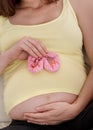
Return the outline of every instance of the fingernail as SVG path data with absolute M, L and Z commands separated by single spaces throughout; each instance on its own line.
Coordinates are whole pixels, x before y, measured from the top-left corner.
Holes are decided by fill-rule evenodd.
M 28 123 L 31 123 L 29 122 L 31 121 L 27 120 Z
M 47 49 L 46 52 L 47 53 L 48 53 Z

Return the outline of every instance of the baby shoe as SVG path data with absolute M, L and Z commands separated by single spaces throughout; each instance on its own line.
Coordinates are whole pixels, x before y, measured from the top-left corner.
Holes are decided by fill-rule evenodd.
M 35 58 L 31 56 L 29 56 L 28 59 L 28 69 L 33 73 L 41 71 L 43 68 L 43 59 L 41 58 Z
M 45 58 L 43 58 L 43 60 L 44 64 L 43 62 L 44 69 L 50 72 L 55 72 L 59 70 L 60 66 L 60 61 L 59 57 L 56 53 L 52 52 L 48 52 Z

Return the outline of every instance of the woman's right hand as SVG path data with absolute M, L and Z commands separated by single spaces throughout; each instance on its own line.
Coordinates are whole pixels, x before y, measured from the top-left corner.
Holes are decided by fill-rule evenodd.
M 24 37 L 16 43 L 9 49 L 5 52 L 7 57 L 9 58 L 10 62 L 11 62 L 17 59 L 21 59 L 22 60 L 27 59 L 28 55 L 32 55 L 30 56 L 37 58 L 39 57 L 40 58 L 44 56 L 46 56 L 47 52 L 47 50 L 45 46 L 40 42 L 42 41 L 39 41 L 30 37 Z

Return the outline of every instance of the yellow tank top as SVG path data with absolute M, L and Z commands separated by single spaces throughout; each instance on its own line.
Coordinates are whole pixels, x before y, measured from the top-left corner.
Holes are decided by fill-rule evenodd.
M 41 40 L 45 45 L 49 51 L 51 51 L 55 52 L 59 55 L 61 62 L 61 66 L 58 72 L 52 73 L 48 72 L 44 70 L 38 73 L 36 73 L 32 74 L 28 69 L 27 64 L 27 60 L 17 60 L 12 63 L 5 69 L 4 76 L 4 81 L 5 85 L 4 90 L 4 95 L 5 109 L 7 113 L 16 105 L 32 97 L 43 94 L 57 92 L 63 92 L 70 93 L 78 95 L 83 85 L 86 78 L 86 72 L 84 63 L 83 59 L 82 48 L 83 43 L 82 40 L 82 34 L 80 29 L 78 25 L 77 19 L 74 11 L 70 4 L 69 0 L 63 0 L 63 9 L 59 17 L 51 21 L 37 25 L 32 25 L 28 26 L 22 25 L 14 25 L 9 22 L 9 19 L 5 18 L 2 16 L 0 16 L 0 47 L 1 51 L 4 51 L 11 47 L 17 41 L 23 37 L 26 36 L 30 36 L 37 39 Z

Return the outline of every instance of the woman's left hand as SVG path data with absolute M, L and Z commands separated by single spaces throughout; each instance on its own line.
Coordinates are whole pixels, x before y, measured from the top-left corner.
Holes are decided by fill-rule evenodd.
M 31 113 L 25 113 L 24 115 L 24 119 L 28 121 L 26 122 L 29 122 L 42 125 L 55 125 L 66 121 L 71 119 L 75 118 L 78 113 L 77 112 L 77 107 L 75 105 L 64 102 L 55 102 L 57 103 L 53 103 L 45 105 L 39 106 L 40 107 L 36 108 L 37 112 L 33 113 L 29 112 Z

